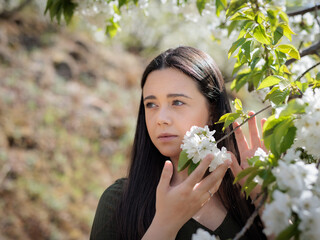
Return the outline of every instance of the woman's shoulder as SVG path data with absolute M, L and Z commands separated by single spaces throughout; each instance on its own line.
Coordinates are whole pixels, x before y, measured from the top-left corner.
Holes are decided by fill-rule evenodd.
M 113 184 L 106 188 L 102 195 L 101 194 L 100 202 L 107 202 L 109 203 L 113 200 L 117 202 L 120 199 L 124 189 L 125 185 L 127 181 L 127 178 L 119 178 L 121 179 L 117 179 Z
M 98 240 L 103 239 L 115 239 L 116 234 L 115 227 L 115 219 L 116 209 L 118 204 L 121 199 L 127 179 L 126 178 L 122 178 L 117 180 L 104 191 L 100 198 L 95 215 L 91 231 L 90 239 Z

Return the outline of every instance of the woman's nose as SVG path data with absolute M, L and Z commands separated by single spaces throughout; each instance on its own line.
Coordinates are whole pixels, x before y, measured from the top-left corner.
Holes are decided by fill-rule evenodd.
M 159 109 L 157 120 L 157 124 L 160 125 L 170 125 L 172 121 L 170 115 L 170 114 L 167 108 L 163 108 Z

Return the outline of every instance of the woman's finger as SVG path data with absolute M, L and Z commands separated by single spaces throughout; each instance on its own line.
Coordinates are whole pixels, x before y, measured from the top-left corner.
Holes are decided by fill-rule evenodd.
M 239 164 L 236 158 L 233 153 L 230 152 L 228 153 L 231 153 L 232 163 L 230 167 L 231 170 L 235 178 L 242 170 L 243 170 L 241 166 Z M 241 182 L 239 182 L 241 186 L 244 182 L 243 178 L 242 180 L 239 181 Z
M 157 190 L 160 191 L 166 191 L 170 185 L 171 178 L 173 173 L 173 166 L 171 161 L 167 160 L 164 165 L 160 179 L 158 185 Z
M 218 189 L 223 178 L 227 170 L 231 164 L 231 161 L 226 161 L 226 162 L 217 167 L 214 171 L 204 178 L 197 187 L 196 190 L 198 192 L 203 193 L 207 193 L 210 189 L 211 193 L 215 193 Z
M 234 130 L 236 128 L 237 128 L 234 133 L 235 133 L 236 140 L 238 145 L 238 148 L 242 150 L 242 151 L 244 150 L 248 150 L 249 148 L 247 141 L 241 129 L 242 128 L 237 126 L 239 126 L 239 123 L 238 122 L 234 122 L 233 125 Z
M 256 117 L 251 117 L 248 122 L 249 131 L 251 147 L 253 149 L 258 149 L 256 148 L 261 147 L 261 145 L 259 133 L 256 120 Z M 255 113 L 251 111 L 250 113 L 249 111 L 249 116 L 253 116 L 254 114 Z
M 186 180 L 186 183 L 193 188 L 196 184 L 200 182 L 204 175 L 210 164 L 213 159 L 213 155 L 212 154 L 208 154 L 200 163 L 198 167 L 194 170 Z

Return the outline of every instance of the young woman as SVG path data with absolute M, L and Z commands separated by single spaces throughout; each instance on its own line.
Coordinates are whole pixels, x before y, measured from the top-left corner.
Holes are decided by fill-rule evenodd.
M 261 142 L 258 135 L 255 119 L 249 121 L 252 148 L 249 148 L 240 130 L 236 130 L 236 135 L 239 140 L 239 150 L 234 134 L 219 143 L 219 147 L 225 146 L 233 155 L 233 160 L 222 165 L 210 174 L 207 170 L 213 156 L 208 155 L 189 177 L 186 170 L 178 172 L 177 168 L 182 140 L 186 132 L 194 125 L 201 127 L 208 125 L 211 130 L 216 130 L 215 136 L 217 140 L 232 130 L 231 126 L 223 133 L 222 125 L 214 123 L 224 114 L 230 112 L 230 108 L 221 73 L 210 56 L 201 51 L 191 47 L 179 47 L 175 49 L 169 49 L 155 58 L 147 67 L 143 75 L 141 83 L 142 93 L 129 173 L 127 178 L 119 179 L 104 192 L 99 202 L 91 232 L 91 239 L 125 239 L 132 240 L 143 239 L 148 240 L 167 239 L 190 239 L 197 229 L 201 228 L 224 239 L 233 238 L 241 229 L 255 207 L 240 194 L 240 188 L 239 184 L 233 184 L 234 176 L 245 165 L 246 159 L 257 147 L 261 147 Z M 256 218 L 254 223 L 242 239 L 265 239 L 260 219 Z

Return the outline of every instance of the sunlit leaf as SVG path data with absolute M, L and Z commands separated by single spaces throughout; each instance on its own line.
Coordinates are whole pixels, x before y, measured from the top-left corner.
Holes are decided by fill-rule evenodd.
M 274 45 L 276 45 L 282 37 L 283 35 L 283 28 L 282 28 L 278 26 L 275 31 L 274 33 L 273 44 Z
M 238 174 L 235 178 L 234 183 L 238 182 L 239 181 L 248 175 L 255 171 L 257 171 L 258 167 L 256 166 L 252 166 L 254 167 L 249 167 L 245 169 L 238 173 Z
M 272 76 L 269 76 L 263 80 L 257 89 L 258 90 L 268 87 L 273 86 L 279 83 L 283 78 L 284 77 L 274 75 L 270 75 Z
M 234 101 L 234 106 L 236 110 L 242 111 L 243 110 L 242 103 L 240 99 L 236 98 Z
M 280 44 L 282 45 L 278 45 L 276 49 L 279 50 L 279 51 L 287 54 L 291 57 L 295 59 L 300 59 L 300 55 L 299 52 L 293 45 L 289 44 Z
M 242 38 L 241 38 L 234 42 L 228 52 L 228 58 L 230 58 L 230 57 L 236 49 L 242 45 L 246 40 L 243 36 Z
M 289 26 L 287 23 L 280 23 L 279 26 L 280 27 L 283 29 L 283 35 L 287 37 L 291 42 L 292 40 L 292 36 L 290 35 L 294 35 L 297 33 L 293 32 L 293 31 Z
M 274 87 L 267 95 L 265 99 L 265 100 L 269 99 L 271 101 L 275 104 L 278 105 L 284 102 L 285 102 L 288 97 L 290 93 L 290 90 L 286 89 L 283 91 L 278 88 L 280 87 Z
M 270 43 L 269 37 L 268 37 L 264 28 L 259 24 L 257 27 L 256 26 L 253 32 L 253 37 L 259 42 L 263 44 L 265 44 L 269 45 Z

